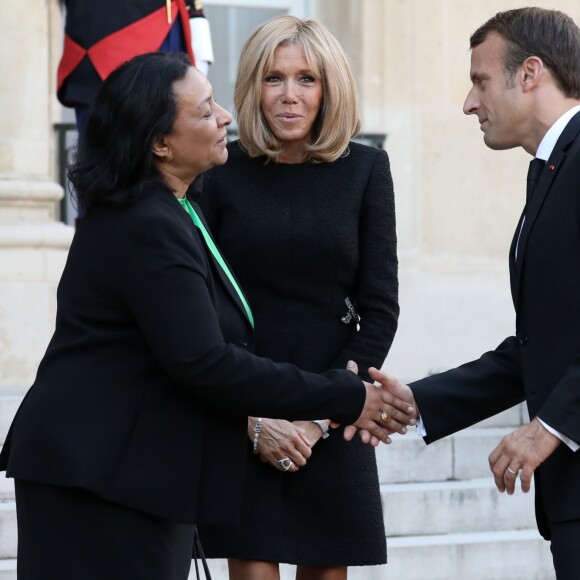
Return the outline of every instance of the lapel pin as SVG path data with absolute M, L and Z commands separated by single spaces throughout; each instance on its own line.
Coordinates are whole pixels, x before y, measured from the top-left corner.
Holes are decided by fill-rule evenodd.
M 555 165 L 552 164 L 547 167 L 552 171 L 555 169 Z

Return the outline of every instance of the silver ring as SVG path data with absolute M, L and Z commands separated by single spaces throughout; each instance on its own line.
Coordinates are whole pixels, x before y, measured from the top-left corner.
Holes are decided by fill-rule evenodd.
M 512 469 L 511 467 L 507 467 L 507 471 L 511 474 L 515 476 L 517 475 L 517 472 Z
M 287 457 L 277 460 L 281 470 L 285 472 L 286 472 L 290 469 L 293 464 L 292 460 L 289 459 L 289 457 Z

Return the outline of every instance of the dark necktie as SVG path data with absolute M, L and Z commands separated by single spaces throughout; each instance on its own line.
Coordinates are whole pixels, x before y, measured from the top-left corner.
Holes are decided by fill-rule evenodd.
M 526 206 L 529 204 L 532 198 L 536 183 L 546 163 L 543 159 L 535 158 L 530 161 L 527 178 Z M 516 245 L 514 256 L 517 262 L 519 242 L 525 221 L 525 214 L 521 223 L 521 224 Z
M 542 170 L 545 166 L 545 161 L 539 158 L 535 158 L 530 161 L 527 177 L 527 184 L 526 203 L 529 204 L 532 197 L 535 186 L 538 179 Z

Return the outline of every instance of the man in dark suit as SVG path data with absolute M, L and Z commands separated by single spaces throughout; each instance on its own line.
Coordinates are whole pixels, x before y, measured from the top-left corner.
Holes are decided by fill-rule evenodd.
M 528 199 L 515 233 L 509 256 L 512 295 L 516 312 L 516 333 L 478 360 L 410 384 L 411 390 L 393 380 L 393 390 L 416 400 L 428 444 L 525 400 L 532 420 L 504 438 L 489 458 L 498 490 L 512 493 L 519 473 L 523 491 L 528 491 L 534 473 L 536 493 L 536 515 L 539 531 L 550 542 L 558 580 L 580 578 L 580 453 L 576 451 L 580 442 L 580 28 L 563 13 L 535 8 L 526 8 L 498 13 L 471 35 L 471 78 L 473 85 L 464 103 L 464 113 L 478 117 L 486 146 L 497 150 L 522 147 L 533 157 L 528 178 Z

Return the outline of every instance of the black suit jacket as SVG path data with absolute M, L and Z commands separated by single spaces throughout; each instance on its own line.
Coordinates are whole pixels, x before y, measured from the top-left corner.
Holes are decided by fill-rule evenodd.
M 282 416 L 292 419 L 328 416 L 347 424 L 358 418 L 366 396 L 359 377 L 339 369 L 320 375 L 303 372 L 289 364 L 277 364 L 249 353 L 254 336 L 240 299 L 206 247 L 197 228 L 168 189 L 151 183 L 141 201 L 127 206 L 102 205 L 91 209 L 76 232 L 58 290 L 56 330 L 38 370 L 37 377 L 15 417 L 0 458 L 0 469 L 6 469 L 8 476 L 36 482 L 86 488 L 111 501 L 172 520 L 189 523 L 235 524 L 239 515 L 247 440 L 247 415 Z
M 510 253 L 510 279 L 516 315 L 516 335 L 508 338 L 496 349 L 461 367 L 411 384 L 430 442 L 455 432 L 525 400 L 532 419 L 537 416 L 549 425 L 580 444 L 580 113 L 574 116 L 561 135 L 536 185 L 533 197 L 524 210 L 525 220 L 520 236 L 521 219 L 515 234 Z M 580 452 L 574 453 L 562 443 L 557 449 L 536 471 L 536 513 L 540 532 L 547 537 L 546 517 L 555 522 L 580 518 L 580 503 L 577 498 L 580 487 Z M 517 263 L 514 253 L 519 235 Z

